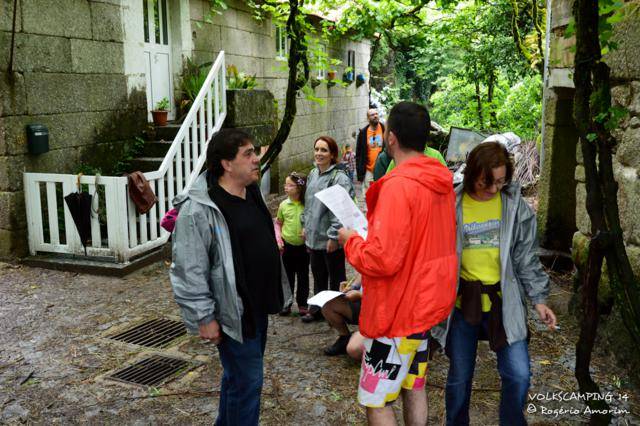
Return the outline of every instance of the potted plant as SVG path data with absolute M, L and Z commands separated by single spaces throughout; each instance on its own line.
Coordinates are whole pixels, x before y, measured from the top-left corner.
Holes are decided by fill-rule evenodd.
M 356 87 L 360 87 L 361 85 L 365 84 L 366 80 L 365 75 L 361 73 L 356 76 Z
M 169 100 L 165 97 L 158 102 L 155 109 L 151 111 L 153 119 L 154 125 L 159 126 L 165 126 L 167 123 L 168 112 L 169 106 Z
M 354 82 L 354 73 L 352 68 L 350 67 L 348 67 L 345 71 L 343 75 L 343 81 L 348 85 Z
M 327 86 L 330 87 L 334 86 L 336 83 L 336 71 L 334 70 L 332 70 L 327 72 Z
M 316 77 L 310 77 L 309 82 L 310 86 L 314 89 L 319 85 L 320 85 L 321 81 Z

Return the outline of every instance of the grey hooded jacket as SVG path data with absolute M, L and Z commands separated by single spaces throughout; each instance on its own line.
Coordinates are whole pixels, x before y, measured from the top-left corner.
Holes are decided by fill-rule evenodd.
M 305 245 L 311 249 L 318 250 L 322 250 L 326 249 L 328 239 L 338 240 L 338 230 L 343 226 L 340 222 L 331 212 L 319 199 L 315 197 L 316 193 L 329 187 L 337 184 L 343 187 L 349 194 L 352 199 L 355 195 L 355 192 L 352 181 L 346 173 L 332 165 L 326 171 L 321 173 L 317 166 L 309 173 L 305 195 L 305 208 L 301 216 L 301 220 L 305 233 Z
M 503 321 L 508 343 L 510 344 L 527 338 L 527 328 L 526 324 L 527 312 L 525 304 L 526 297 L 533 304 L 545 303 L 549 292 L 549 280 L 541 265 L 538 257 L 537 228 L 535 213 L 521 196 L 520 184 L 512 183 L 501 191 L 502 207 L 502 218 L 500 228 L 500 248 L 502 305 Z M 462 205 L 463 185 L 457 185 L 456 190 L 456 214 L 457 230 L 456 247 L 458 259 L 461 259 L 463 247 L 462 214 Z M 444 348 L 451 315 L 448 319 L 431 330 L 431 334 Z M 458 287 L 459 285 L 459 273 L 458 269 Z
M 214 319 L 218 321 L 223 332 L 232 339 L 242 343 L 242 323 L 243 303 L 237 292 L 231 242 L 228 226 L 222 213 L 209 196 L 206 176 L 203 172 L 196 180 L 190 190 L 175 197 L 172 205 L 179 210 L 172 238 L 172 263 L 170 271 L 170 277 L 176 303 L 180 306 L 184 322 L 190 333 L 197 334 L 199 324 L 205 324 Z M 284 300 L 290 299 L 290 288 L 283 271 L 282 280 Z

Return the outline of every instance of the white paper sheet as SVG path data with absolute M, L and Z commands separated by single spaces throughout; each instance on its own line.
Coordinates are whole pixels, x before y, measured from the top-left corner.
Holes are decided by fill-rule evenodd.
M 368 226 L 366 218 L 356 205 L 345 189 L 339 185 L 335 185 L 314 194 L 336 217 L 346 228 L 354 229 L 361 236 L 365 239 L 367 238 L 367 228 Z
M 336 291 L 326 290 L 327 291 L 322 291 L 307 300 L 308 305 L 312 305 L 322 307 L 328 302 L 344 294 L 344 293 Z

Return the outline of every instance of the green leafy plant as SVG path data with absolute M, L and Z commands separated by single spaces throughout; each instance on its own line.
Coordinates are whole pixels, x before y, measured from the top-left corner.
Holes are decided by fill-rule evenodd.
M 169 101 L 167 97 L 163 98 L 159 101 L 157 102 L 155 110 L 158 111 L 168 111 L 169 107 Z
M 232 89 L 230 90 L 239 89 L 249 90 L 253 89 L 257 86 L 256 77 L 255 75 L 252 76 L 238 71 L 237 67 L 232 64 L 227 67 L 227 89 Z
M 130 171 L 131 161 L 142 154 L 144 148 L 145 140 L 140 137 L 135 137 L 130 143 L 122 158 L 117 162 L 113 168 L 112 174 L 117 176 Z
M 201 64 L 197 64 L 189 58 L 186 58 L 184 62 L 180 87 L 181 97 L 180 104 L 180 108 L 183 114 L 188 111 L 207 78 L 208 70 L 211 66 L 213 62 L 208 62 Z

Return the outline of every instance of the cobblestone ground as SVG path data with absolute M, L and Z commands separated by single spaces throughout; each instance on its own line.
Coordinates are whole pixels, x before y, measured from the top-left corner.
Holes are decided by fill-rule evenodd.
M 163 261 L 123 278 L 112 278 L 0 264 L 0 423 L 57 424 L 212 424 L 216 415 L 221 369 L 214 346 L 205 344 L 194 337 L 185 337 L 166 349 L 149 351 L 138 346 L 115 342 L 105 337 L 144 320 L 159 317 L 179 318 L 179 312 L 173 301 L 168 276 L 168 263 Z M 303 324 L 297 316 L 285 317 L 272 316 L 270 320 L 265 366 L 265 382 L 262 404 L 262 423 L 266 425 L 336 425 L 365 423 L 364 411 L 355 403 L 359 366 L 345 357 L 326 358 L 320 350 L 333 342 L 335 336 L 325 323 Z M 575 321 L 565 312 L 570 293 L 570 278 L 555 277 L 550 304 L 559 314 L 560 331 L 549 333 L 536 321 L 530 320 L 532 380 L 531 395 L 542 399 L 531 403 L 535 411 L 527 416 L 531 424 L 576 424 L 589 420 L 580 401 L 547 401 L 553 391 L 578 392 L 572 373 L 574 346 L 577 335 Z M 198 366 L 159 388 L 145 389 L 105 380 L 105 375 L 142 357 L 149 353 L 162 353 L 193 361 Z M 483 342 L 480 346 L 472 399 L 471 416 L 473 425 L 498 424 L 499 385 L 494 355 Z M 629 383 L 622 369 L 609 357 L 597 352 L 593 362 L 593 377 L 615 397 L 611 407 L 629 412 L 615 417 L 616 424 L 639 424 L 638 393 Z M 444 412 L 443 391 L 448 363 L 445 355 L 437 354 L 430 365 L 428 391 L 431 424 L 441 424 Z M 542 410 L 566 410 L 555 417 L 554 412 Z

